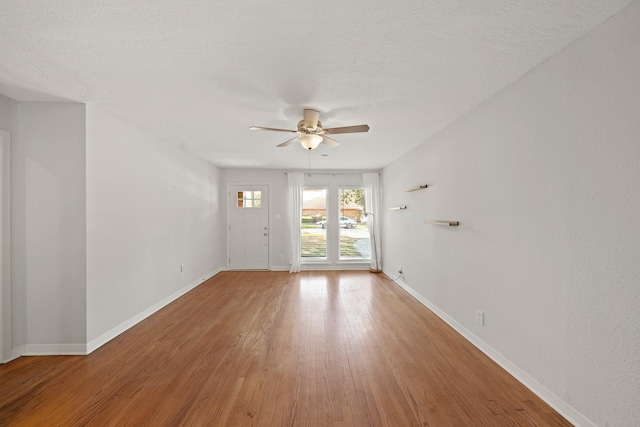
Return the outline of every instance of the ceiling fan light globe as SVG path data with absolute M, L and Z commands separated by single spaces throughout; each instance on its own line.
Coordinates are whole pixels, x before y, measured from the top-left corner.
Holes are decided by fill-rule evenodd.
M 322 136 L 313 134 L 304 134 L 297 137 L 302 146 L 307 149 L 310 150 L 317 148 L 322 141 Z

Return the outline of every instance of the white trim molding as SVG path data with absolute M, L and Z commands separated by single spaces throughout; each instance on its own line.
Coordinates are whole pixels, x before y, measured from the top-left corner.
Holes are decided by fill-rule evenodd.
M 370 264 L 357 263 L 310 263 L 303 263 L 301 266 L 301 271 L 353 271 L 370 270 Z
M 86 344 L 26 344 L 21 351 L 21 356 L 40 356 L 63 355 L 86 355 Z
M 430 301 L 417 292 L 401 279 L 396 279 L 394 282 L 448 324 L 472 344 L 504 369 L 516 379 L 550 406 L 575 426 L 595 427 L 595 424 L 537 381 L 524 371 L 451 317 Z M 383 272 L 389 277 L 393 277 L 393 273 L 390 271 Z
M 189 284 L 172 294 L 135 316 L 125 321 L 93 340 L 87 343 L 84 354 L 89 354 L 119 335 L 164 307 L 182 296 L 225 269 L 219 268 L 199 279 Z

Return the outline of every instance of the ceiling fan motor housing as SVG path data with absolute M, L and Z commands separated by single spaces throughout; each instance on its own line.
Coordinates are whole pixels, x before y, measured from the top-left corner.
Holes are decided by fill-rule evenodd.
M 322 123 L 318 119 L 317 126 L 315 127 L 305 126 L 304 121 L 305 120 L 299 120 L 297 128 L 298 128 L 298 132 L 305 134 L 321 134 L 325 133 L 324 129 L 322 127 Z

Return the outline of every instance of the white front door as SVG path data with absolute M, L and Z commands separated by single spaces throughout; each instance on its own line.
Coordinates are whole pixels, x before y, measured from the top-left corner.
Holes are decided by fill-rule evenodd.
M 228 268 L 233 270 L 269 269 L 269 201 L 268 186 L 260 185 L 229 185 L 228 233 L 229 251 Z

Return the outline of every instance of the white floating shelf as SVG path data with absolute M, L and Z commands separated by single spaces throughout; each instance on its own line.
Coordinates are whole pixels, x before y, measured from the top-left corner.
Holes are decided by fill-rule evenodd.
M 406 189 L 405 192 L 409 192 L 428 188 L 428 185 L 424 184 L 426 185 L 420 185 Z
M 427 220 L 423 222 L 426 224 L 441 225 L 450 226 L 459 226 L 460 222 L 458 221 L 438 220 Z

